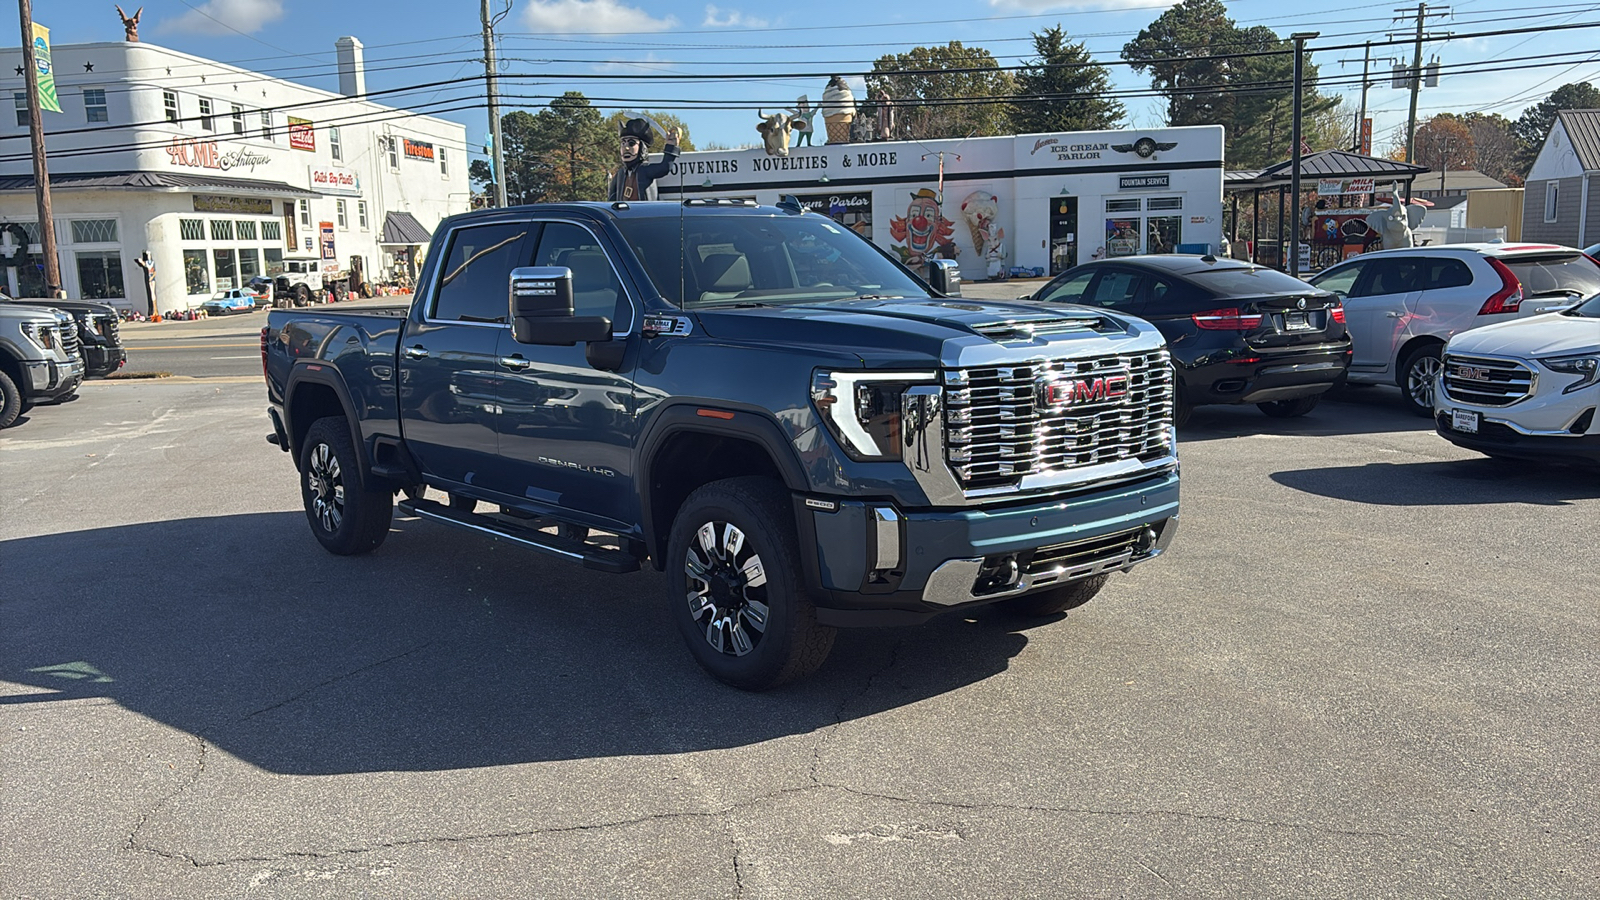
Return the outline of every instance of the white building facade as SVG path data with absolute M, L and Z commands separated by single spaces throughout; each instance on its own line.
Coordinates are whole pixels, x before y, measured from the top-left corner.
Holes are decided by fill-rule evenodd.
M 314 260 L 327 278 L 359 268 L 368 283 L 400 278 L 412 271 L 430 233 L 442 218 L 470 208 L 465 126 L 356 98 L 365 91 L 361 44 L 351 37 L 337 42 L 342 93 L 333 93 L 137 41 L 55 46 L 52 50 L 62 113 L 43 113 L 62 286 L 69 297 L 98 300 L 142 311 L 147 303 L 144 257 L 148 254 L 157 304 L 163 312 L 196 306 L 214 292 L 280 273 L 285 260 Z M 35 196 L 22 77 L 11 75 L 21 63 L 21 51 L 2 51 L 5 94 L 17 112 L 0 120 L 0 285 L 14 296 L 38 296 L 43 289 Z
M 806 207 L 827 214 L 915 266 L 932 257 L 957 259 L 967 280 L 991 277 L 1018 267 L 1053 274 L 1094 258 L 1165 252 L 1215 252 L 1221 249 L 1223 197 L 1223 130 L 1220 125 L 1135 130 L 999 136 L 961 140 L 879 142 L 791 148 L 787 157 L 768 156 L 762 149 L 684 153 L 677 159 L 673 172 L 656 183 L 661 198 L 748 197 L 769 205 L 784 195 L 795 195 Z

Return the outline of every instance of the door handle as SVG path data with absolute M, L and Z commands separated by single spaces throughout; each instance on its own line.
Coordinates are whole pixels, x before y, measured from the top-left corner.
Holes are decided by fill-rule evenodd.
M 510 356 L 508 357 L 502 357 L 500 361 L 501 365 L 514 371 L 522 371 L 531 367 L 532 361 L 519 356 Z
M 420 345 L 416 345 L 411 347 L 405 348 L 404 355 L 409 359 L 423 359 L 429 357 L 429 351 L 424 347 Z
M 1402 317 L 1401 313 L 1391 311 L 1386 313 L 1386 317 L 1391 318 L 1397 319 Z

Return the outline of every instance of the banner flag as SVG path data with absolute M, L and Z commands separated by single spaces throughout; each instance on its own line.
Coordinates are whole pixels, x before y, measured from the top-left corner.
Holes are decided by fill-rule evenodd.
M 37 71 L 38 98 L 42 110 L 60 113 L 61 109 L 54 80 L 49 41 L 49 29 L 33 22 L 33 42 Z

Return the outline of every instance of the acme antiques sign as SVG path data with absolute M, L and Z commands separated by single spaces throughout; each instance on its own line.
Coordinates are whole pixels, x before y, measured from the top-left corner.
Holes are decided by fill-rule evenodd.
M 174 137 L 167 148 L 171 164 L 193 168 L 205 168 L 226 171 L 238 169 L 253 171 L 256 166 L 271 163 L 271 157 L 253 150 L 241 149 L 222 151 L 216 141 L 206 141 L 194 138 Z

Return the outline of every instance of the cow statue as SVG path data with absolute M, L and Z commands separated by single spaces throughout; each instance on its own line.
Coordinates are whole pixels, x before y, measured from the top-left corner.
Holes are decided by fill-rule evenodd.
M 1397 191 L 1392 206 L 1387 209 L 1371 213 L 1365 219 L 1368 226 L 1373 232 L 1381 236 L 1383 249 L 1409 248 L 1415 244 L 1412 229 L 1420 225 L 1426 212 L 1420 205 L 1405 206 Z
M 756 127 L 762 136 L 766 153 L 770 156 L 788 156 L 791 132 L 797 125 L 804 124 L 804 120 L 797 117 L 786 111 L 768 115 L 758 110 L 760 121 Z

